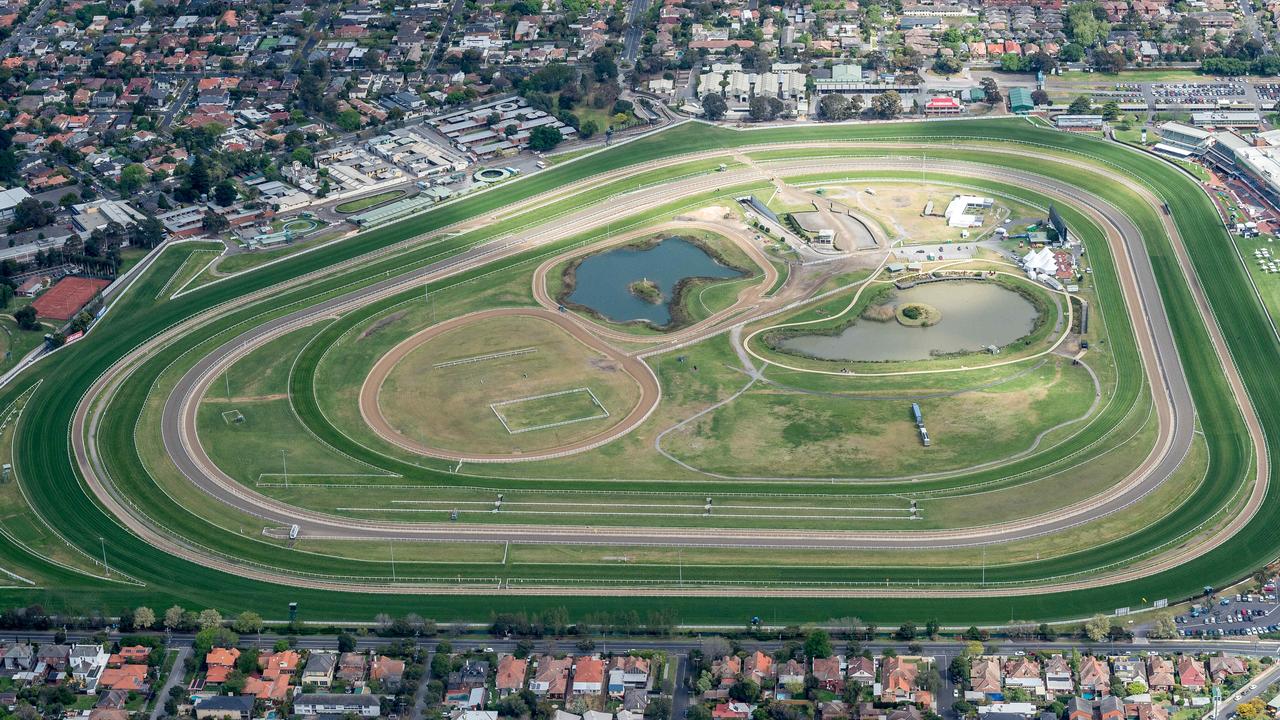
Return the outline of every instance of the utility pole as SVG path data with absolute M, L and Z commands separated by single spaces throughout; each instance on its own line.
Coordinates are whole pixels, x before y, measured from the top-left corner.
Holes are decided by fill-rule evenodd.
M 104 569 L 104 573 L 106 576 L 110 576 L 109 566 L 107 561 L 107 557 L 105 547 L 105 541 L 104 537 L 100 536 L 100 540 L 102 551 L 102 557 Z

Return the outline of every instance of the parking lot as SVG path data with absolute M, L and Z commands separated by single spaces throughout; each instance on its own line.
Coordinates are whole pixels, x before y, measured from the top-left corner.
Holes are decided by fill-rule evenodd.
M 1280 632 L 1280 606 L 1274 595 L 1235 596 L 1214 600 L 1213 604 L 1200 603 L 1201 610 L 1177 616 L 1175 620 L 1178 625 L 1180 634 L 1185 637 L 1210 636 L 1253 636 L 1273 632 Z

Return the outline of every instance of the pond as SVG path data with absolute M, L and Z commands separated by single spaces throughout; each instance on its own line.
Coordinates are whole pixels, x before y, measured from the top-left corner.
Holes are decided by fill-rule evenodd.
M 719 262 L 703 248 L 685 238 L 673 237 L 642 247 L 620 247 L 587 257 L 576 267 L 574 288 L 567 298 L 571 303 L 585 307 L 614 322 L 646 321 L 660 328 L 672 322 L 672 307 L 680 282 L 693 278 L 727 279 L 742 276 L 741 272 Z M 630 286 L 645 279 L 656 286 L 663 300 L 655 303 L 638 296 Z
M 895 321 L 882 322 L 860 319 L 839 333 L 832 335 L 811 334 L 788 337 L 778 343 L 782 349 L 825 360 L 870 361 L 906 361 L 927 359 L 936 355 L 981 350 L 990 345 L 1001 347 L 1029 334 L 1035 328 L 1038 312 L 1032 302 L 1018 292 L 992 282 L 947 281 L 922 285 L 895 292 L 890 304 L 923 303 L 938 309 L 942 318 L 937 324 L 925 327 L 907 327 Z

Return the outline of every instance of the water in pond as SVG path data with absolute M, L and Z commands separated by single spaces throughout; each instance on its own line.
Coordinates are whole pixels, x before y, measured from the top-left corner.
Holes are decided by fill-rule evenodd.
M 683 238 L 673 237 L 646 248 L 622 247 L 587 257 L 577 266 L 575 287 L 568 299 L 573 303 L 587 307 L 614 322 L 645 320 L 656 326 L 665 326 L 671 322 L 671 304 L 676 286 L 686 278 L 702 277 L 719 279 L 738 277 L 741 273 L 718 262 L 699 246 Z M 659 303 L 650 303 L 632 293 L 629 284 L 646 279 L 656 284 L 664 299 Z
M 891 303 L 918 302 L 933 306 L 941 312 L 941 321 L 929 327 L 906 327 L 895 321 L 882 322 L 860 319 L 837 335 L 796 335 L 780 342 L 784 349 L 827 360 L 872 361 L 902 361 L 927 359 L 936 353 L 949 353 L 980 350 L 990 345 L 1003 346 L 1030 333 L 1037 319 L 1037 311 L 1033 304 L 1019 293 L 994 283 L 953 281 L 921 285 L 897 292 Z

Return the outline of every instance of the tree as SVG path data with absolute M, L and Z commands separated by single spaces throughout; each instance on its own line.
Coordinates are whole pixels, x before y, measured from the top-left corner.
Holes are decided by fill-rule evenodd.
M 16 320 L 20 329 L 30 331 L 38 329 L 40 325 L 37 320 L 36 310 L 32 306 L 28 305 L 21 308 L 14 313 L 15 320 Z
M 336 116 L 335 121 L 339 128 L 346 132 L 353 132 L 359 130 L 362 124 L 363 120 L 362 116 L 356 111 L 352 109 L 348 109 L 343 111 Z
M 33 229 L 46 226 L 53 222 L 53 215 L 43 206 L 41 202 L 32 197 L 28 197 L 19 202 L 14 210 L 14 215 L 10 229 L 15 230 Z
M 729 688 L 728 693 L 729 698 L 739 702 L 750 703 L 754 703 L 759 699 L 760 693 L 760 688 L 758 684 L 750 680 L 741 680 L 736 682 Z
M 350 633 L 340 633 L 337 637 L 338 650 L 343 653 L 352 652 L 356 649 L 356 639 Z
M 1151 628 L 1148 632 L 1148 637 L 1159 639 L 1165 639 L 1178 637 L 1178 629 L 1172 615 L 1168 613 L 1162 613 L 1155 618 Z
M 804 645 L 804 651 L 806 656 L 811 659 L 818 658 L 824 658 L 832 656 L 834 653 L 829 635 L 825 630 L 819 629 L 815 629 L 807 635 Z
M 1084 624 L 1084 634 L 1092 641 L 1099 642 L 1106 638 L 1110 627 L 1110 621 L 1104 614 L 1096 614 Z
M 702 97 L 702 101 L 703 115 L 706 119 L 714 121 L 722 119 L 725 115 L 728 109 L 726 101 L 719 94 L 709 93 Z
M 122 195 L 130 195 L 137 191 L 146 181 L 148 176 L 146 168 L 140 164 L 134 163 L 126 166 L 122 169 L 118 183 L 118 187 Z
M 226 231 L 231 226 L 226 217 L 217 213 L 206 211 L 202 220 L 202 228 L 207 232 L 216 234 Z
M 901 113 L 902 109 L 902 104 L 900 95 L 895 91 L 891 90 L 875 96 L 870 103 L 870 112 L 874 117 L 882 119 L 891 119 Z
M 1003 101 L 1003 97 L 995 79 L 990 77 L 985 77 L 980 82 L 980 86 L 984 93 L 986 102 L 997 105 Z
M 163 224 L 153 214 L 149 214 L 140 222 L 136 223 L 130 230 L 130 243 L 136 247 L 153 248 L 161 244 L 165 238 L 165 230 Z
M 941 55 L 933 62 L 933 68 L 934 72 L 941 75 L 950 76 L 960 72 L 963 68 L 961 61 L 953 56 L 947 56 Z
M 563 137 L 559 130 L 553 127 L 543 125 L 534 128 L 530 134 L 529 147 L 534 150 L 541 152 L 550 150 L 556 147 L 561 141 Z
M 935 618 L 928 620 L 925 627 L 925 633 L 928 638 L 932 640 L 937 638 L 940 630 L 940 622 Z
M 901 625 L 894 635 L 896 639 L 909 641 L 915 639 L 917 635 L 917 628 L 915 624 L 911 622 L 906 622 Z
M 261 616 L 257 613 L 250 611 L 244 611 L 237 615 L 233 623 L 233 628 L 241 634 L 260 633 L 264 626 L 264 622 Z
M 223 622 L 223 618 L 220 612 L 212 608 L 208 608 L 200 612 L 198 616 L 198 625 L 203 630 L 220 627 Z
M 1084 2 L 1070 5 L 1063 14 L 1063 19 L 1066 32 L 1072 41 L 1082 47 L 1087 48 L 1092 47 L 1099 43 L 1110 32 L 1110 25 L 1104 21 L 1106 14 L 1095 2 Z
M 293 150 L 290 155 L 291 161 L 298 162 L 305 166 L 311 167 L 314 166 L 314 157 L 311 149 L 304 147 L 298 147 Z
M 821 96 L 818 105 L 818 113 L 821 118 L 835 122 L 851 119 L 853 113 L 848 99 L 843 95 L 836 93 Z
M 234 182 L 229 179 L 224 179 L 217 184 L 214 189 L 214 199 L 217 204 L 224 207 L 230 206 L 235 203 L 238 193 Z
M 763 122 L 775 119 L 776 115 L 773 104 L 769 102 L 772 99 L 761 96 L 753 96 L 748 103 L 748 116 L 754 122 Z
M 1038 88 L 1032 91 L 1031 98 L 1034 105 L 1039 106 L 1049 105 L 1050 101 L 1050 98 L 1047 92 L 1042 89 Z
M 1079 95 L 1070 104 L 1068 108 L 1068 113 L 1077 115 L 1082 114 L 1089 114 L 1092 109 L 1092 102 L 1090 97 L 1085 95 Z
M 166 630 L 173 631 L 179 628 L 182 623 L 186 611 L 182 606 L 174 605 L 166 610 L 163 619 L 163 624 Z
M 1119 106 L 1115 101 L 1109 101 L 1103 105 L 1102 112 L 1103 120 L 1112 121 L 1120 117 L 1121 114 Z
M 203 155 L 197 155 L 186 177 L 186 185 L 197 195 L 203 195 L 208 193 L 210 189 L 212 181 L 210 175 L 209 169 Z
M 149 629 L 155 624 L 156 620 L 155 612 L 149 607 L 141 606 L 136 608 L 133 614 L 133 623 L 135 628 L 141 630 Z
M 663 696 L 659 696 L 652 699 L 646 707 L 643 714 L 646 720 L 670 720 L 671 716 L 671 701 L 669 697 Z
M 1244 720 L 1258 720 L 1267 716 L 1267 707 L 1265 702 L 1262 698 L 1258 697 L 1237 705 L 1236 714 Z

